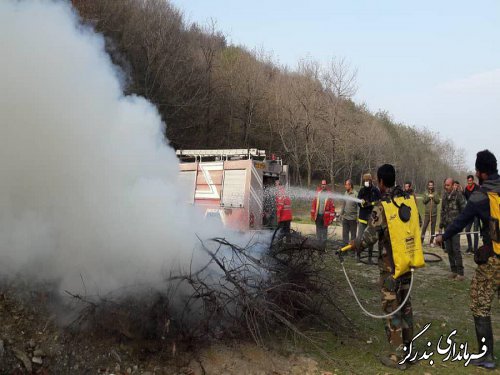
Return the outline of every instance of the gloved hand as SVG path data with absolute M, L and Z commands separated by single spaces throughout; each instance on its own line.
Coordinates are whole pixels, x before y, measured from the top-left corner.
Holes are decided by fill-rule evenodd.
M 364 207 L 365 207 L 365 206 L 367 202 L 363 199 L 361 201 L 361 206 Z
M 351 249 L 349 249 L 355 251 L 357 250 L 355 240 L 351 240 L 349 243 L 349 244 L 351 247 Z

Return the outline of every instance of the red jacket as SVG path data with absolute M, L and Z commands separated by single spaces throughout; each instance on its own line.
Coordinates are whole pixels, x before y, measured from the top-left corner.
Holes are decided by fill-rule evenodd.
M 276 203 L 277 219 L 278 223 L 285 221 L 292 221 L 292 214 L 291 201 L 290 197 L 286 195 L 285 189 L 282 186 L 278 191 L 276 198 Z
M 335 217 L 335 210 L 334 203 L 332 198 L 325 199 L 323 216 L 323 220 L 324 226 L 329 226 Z M 317 193 L 312 203 L 311 212 L 311 220 L 316 221 L 318 209 L 319 209 L 319 203 L 318 194 L 322 191 L 320 187 L 317 189 Z M 324 191 L 327 193 L 332 193 L 328 188 Z

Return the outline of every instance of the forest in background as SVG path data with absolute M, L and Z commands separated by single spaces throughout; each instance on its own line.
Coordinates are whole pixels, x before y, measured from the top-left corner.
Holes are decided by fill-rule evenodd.
M 363 173 L 370 172 L 374 174 L 381 163 L 394 163 L 398 173 L 398 182 L 411 180 L 418 191 L 424 190 L 428 178 L 440 182 L 446 177 L 463 178 L 466 172 L 464 151 L 432 131 L 397 122 L 385 111 L 371 112 L 366 105 L 355 103 L 353 97 L 356 91 L 356 69 L 349 64 L 345 58 L 332 58 L 327 65 L 310 58 L 301 59 L 293 69 L 277 63 L 270 53 L 231 44 L 213 21 L 205 26 L 187 22 L 181 10 L 164 0 L 72 0 L 85 24 L 89 24 L 105 37 L 107 50 L 115 64 L 120 67 L 125 93 L 143 96 L 156 105 L 165 123 L 168 142 L 176 149 L 221 148 L 258 148 L 281 156 L 290 167 L 292 184 L 310 186 L 315 179 L 325 178 L 338 184 L 351 177 L 358 184 Z

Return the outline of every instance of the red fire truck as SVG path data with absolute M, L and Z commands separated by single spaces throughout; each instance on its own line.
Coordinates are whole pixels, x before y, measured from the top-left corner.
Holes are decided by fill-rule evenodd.
M 259 229 L 264 226 L 273 226 L 273 212 L 275 208 L 274 198 L 270 194 L 266 194 L 266 189 L 274 186 L 276 180 L 280 180 L 282 185 L 288 185 L 288 166 L 283 164 L 281 159 L 273 156 L 268 160 L 265 151 L 256 149 L 220 149 L 216 150 L 176 150 L 177 155 L 180 161 L 180 180 L 187 195 L 188 202 L 194 205 L 204 212 L 205 217 L 221 221 L 226 226 L 237 230 Z

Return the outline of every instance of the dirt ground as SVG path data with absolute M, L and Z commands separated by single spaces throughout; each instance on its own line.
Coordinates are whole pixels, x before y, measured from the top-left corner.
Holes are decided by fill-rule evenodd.
M 292 222 L 291 227 L 292 229 L 297 231 L 305 235 L 315 235 L 316 231 L 316 229 L 315 224 L 296 222 Z M 342 229 L 341 226 L 336 223 L 332 224 L 334 225 L 329 226 L 328 231 L 328 237 L 330 238 L 333 236 L 337 236 L 341 237 L 342 233 Z
M 317 375 L 323 373 L 317 360 L 299 351 L 296 347 L 290 346 L 286 350 L 282 347 L 277 350 L 261 348 L 248 341 L 234 341 L 221 340 L 216 342 L 185 344 L 177 345 L 172 339 L 158 340 L 131 339 L 119 334 L 82 328 L 76 329 L 70 316 L 60 317 L 61 313 L 53 310 L 53 297 L 43 288 L 39 289 L 29 285 L 15 285 L 4 283 L 0 288 L 0 374 L 113 374 L 216 375 L 265 374 L 282 375 Z M 126 333 L 126 327 L 119 327 Z

